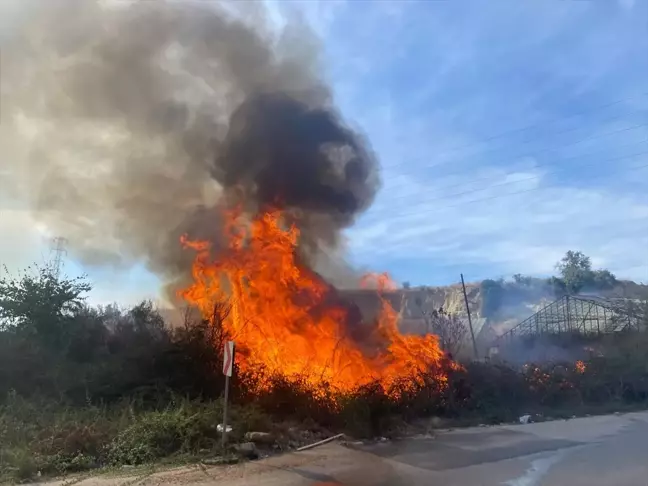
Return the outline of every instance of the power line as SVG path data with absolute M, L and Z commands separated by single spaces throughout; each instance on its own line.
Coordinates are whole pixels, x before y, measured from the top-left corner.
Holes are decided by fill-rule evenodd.
M 576 168 L 580 168 L 599 165 L 602 162 L 610 162 L 622 160 L 648 154 L 648 151 L 642 151 L 632 154 L 628 154 L 605 160 L 573 165 L 554 170 L 538 175 L 512 181 L 507 181 L 495 184 L 488 185 L 474 190 L 451 194 L 431 199 L 427 199 L 427 201 L 436 200 L 462 195 L 489 189 L 531 180 L 538 179 L 548 174 L 553 174 L 558 173 Z M 435 191 L 442 191 L 451 188 L 464 186 L 473 184 L 473 183 L 511 175 L 510 171 L 502 176 L 493 176 L 469 180 L 459 183 L 447 186 L 435 187 Z M 601 150 L 596 152 L 590 153 L 558 160 L 555 162 L 563 162 L 593 156 L 601 153 Z M 621 146 L 621 148 L 648 143 L 648 138 L 638 142 Z M 391 201 L 407 198 L 410 195 L 398 195 L 390 198 Z M 546 167 L 546 165 L 540 165 L 532 167 L 535 169 Z
M 529 178 L 521 180 L 507 182 L 500 184 L 486 186 L 481 188 L 463 192 L 430 199 L 419 199 L 419 202 L 440 201 L 461 195 L 466 195 L 486 190 L 495 187 L 521 182 L 527 180 L 538 178 L 538 176 L 534 176 Z M 496 198 L 544 189 L 549 189 L 559 187 L 557 186 L 544 186 L 526 190 L 514 192 L 487 198 L 482 200 L 496 199 Z M 637 153 L 630 156 L 599 160 L 598 163 L 613 161 L 623 158 L 639 157 L 637 156 L 648 154 L 648 150 L 643 152 Z M 631 171 L 640 169 L 646 167 L 646 165 L 639 165 L 641 166 L 628 168 L 627 170 Z M 388 199 L 390 202 L 407 197 L 408 196 L 399 196 Z M 446 207 L 455 207 L 456 205 L 450 206 L 443 206 L 439 209 Z M 479 199 L 474 202 L 483 201 Z M 595 174 L 599 176 L 602 174 Z M 464 204 L 463 202 L 458 205 Z
M 503 194 L 485 198 L 466 201 L 452 205 L 437 207 L 430 210 L 416 212 L 419 214 L 425 214 L 436 211 L 451 208 L 462 206 L 467 204 L 471 204 L 499 199 L 500 198 L 532 192 L 540 190 L 561 188 L 559 186 L 543 186 L 515 192 Z M 629 168 L 628 167 L 627 172 L 630 172 L 648 167 L 648 164 L 638 166 Z M 626 171 L 620 171 L 621 174 Z
M 608 221 L 604 222 L 597 222 L 593 224 L 579 225 L 577 229 L 580 231 L 584 230 L 588 231 L 600 228 L 605 228 L 613 225 Z M 640 229 L 632 228 L 620 232 L 616 231 L 611 239 L 627 238 L 633 236 L 635 236 Z M 637 217 L 620 219 L 616 219 L 613 223 L 626 223 L 624 224 L 648 221 L 648 216 L 643 216 L 641 217 Z M 533 226 L 552 226 L 557 229 L 562 228 L 565 224 L 569 224 L 569 221 L 561 221 L 557 222 L 537 223 Z M 455 228 L 450 225 L 447 227 L 439 230 L 436 232 L 452 233 Z M 389 251 L 389 249 L 385 247 L 384 251 Z M 431 234 L 436 233 L 433 230 Z M 647 231 L 647 237 L 648 235 L 648 229 Z
M 554 171 L 547 172 L 541 175 L 533 176 L 528 177 L 523 179 L 519 179 L 514 181 L 508 181 L 497 184 L 495 184 L 479 189 L 472 191 L 466 191 L 458 193 L 450 194 L 445 197 L 452 197 L 470 194 L 472 192 L 477 192 L 497 187 L 500 187 L 517 183 L 529 181 L 538 179 L 548 174 L 552 174 L 559 173 L 566 170 L 566 168 L 558 169 Z M 609 161 L 617 161 L 636 157 L 648 154 L 648 151 L 643 151 L 637 153 L 606 160 Z M 588 164 L 584 166 L 591 165 L 597 165 L 595 164 Z
M 594 140 L 613 135 L 630 131 L 639 128 L 648 127 L 648 123 L 642 123 L 600 134 L 592 134 L 566 144 L 550 147 L 541 148 L 528 155 L 536 156 L 536 155 L 554 151 L 579 144 L 590 140 Z M 448 161 L 425 166 L 424 169 L 429 169 L 453 163 L 458 164 L 466 160 L 471 160 L 469 159 L 465 159 L 459 162 L 455 161 Z M 398 173 L 399 176 L 411 174 L 414 171 L 409 171 L 405 172 Z M 510 160 L 510 162 L 515 162 L 520 157 L 525 154 L 520 154 L 514 157 L 516 158 Z M 462 171 L 445 175 L 450 175 L 462 173 Z M 417 169 L 412 170 L 421 170 L 421 166 Z M 479 157 L 484 153 L 478 153 Z
M 438 209 L 443 209 L 461 206 L 467 204 L 472 204 L 474 203 L 488 201 L 510 196 L 533 192 L 538 190 L 547 189 L 555 189 L 561 186 L 547 186 L 545 187 L 538 187 L 506 194 L 494 196 L 486 198 L 468 201 L 440 208 Z M 636 167 L 629 168 L 627 171 L 629 172 L 642 169 L 648 167 L 648 163 L 640 166 Z
M 619 100 L 617 100 L 601 105 L 595 107 L 591 109 L 573 113 L 565 117 L 554 118 L 554 119 L 540 123 L 529 125 L 519 128 L 510 130 L 493 135 L 483 139 L 482 141 L 476 143 L 481 143 L 493 140 L 510 134 L 528 130 L 534 128 L 536 128 L 562 121 L 575 117 L 580 116 L 585 113 L 605 108 L 646 96 L 648 92 L 642 92 L 637 95 Z M 455 151 L 475 145 L 475 143 L 466 144 L 448 149 L 451 151 Z
M 474 142 L 453 147 L 439 154 L 440 156 L 444 156 L 448 154 L 483 144 L 508 135 L 529 130 L 533 128 L 538 128 L 552 125 L 558 122 L 567 120 L 574 117 L 580 116 L 585 113 L 592 112 L 628 101 L 646 96 L 648 92 L 643 92 L 634 96 L 615 101 L 586 110 L 582 110 L 571 114 L 565 117 L 561 117 L 540 123 L 538 123 L 515 129 L 509 130 L 495 134 Z M 605 121 L 611 121 L 620 118 L 643 112 L 645 110 L 638 110 L 633 112 L 617 115 Z M 563 132 L 553 133 L 557 135 L 575 130 L 573 128 Z M 404 164 L 397 164 L 386 168 L 397 167 Z

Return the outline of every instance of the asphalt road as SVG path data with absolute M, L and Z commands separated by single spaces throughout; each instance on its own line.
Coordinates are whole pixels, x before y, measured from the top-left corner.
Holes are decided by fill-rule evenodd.
M 128 478 L 92 478 L 75 483 L 83 486 L 191 484 L 241 486 L 311 486 L 320 485 L 373 486 L 586 486 L 648 486 L 648 412 L 583 418 L 534 424 L 472 428 L 437 433 L 434 437 L 420 437 L 394 442 L 351 445 L 329 444 L 311 450 L 225 468 L 185 468 Z

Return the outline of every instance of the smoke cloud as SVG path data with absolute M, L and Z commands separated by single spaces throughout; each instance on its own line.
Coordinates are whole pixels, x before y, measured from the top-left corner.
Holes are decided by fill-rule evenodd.
M 115 2 L 80 0 L 60 0 L 31 8 L 24 24 L 3 42 L 0 152 L 0 191 L 26 203 L 51 233 L 68 238 L 71 254 L 85 264 L 126 266 L 143 262 L 173 291 L 187 282 L 192 254 L 182 249 L 178 238 L 183 234 L 221 244 L 220 206 L 239 203 L 252 214 L 269 206 L 282 207 L 301 228 L 303 253 L 326 278 L 328 268 L 347 269 L 346 265 L 331 265 L 331 255 L 338 255 L 342 232 L 371 203 L 378 187 L 378 166 L 366 141 L 343 122 L 318 67 L 318 43 L 303 24 L 294 20 L 279 33 L 270 28 L 260 4 L 245 2 L 233 4 L 169 1 Z

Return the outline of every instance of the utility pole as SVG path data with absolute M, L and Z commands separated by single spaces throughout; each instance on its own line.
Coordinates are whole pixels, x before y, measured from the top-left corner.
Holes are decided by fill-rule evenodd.
M 54 254 L 52 264 L 54 276 L 58 279 L 63 263 L 63 256 L 67 254 L 65 247 L 67 243 L 67 239 L 60 237 L 55 237 L 52 241 L 52 250 L 51 250 Z
M 466 309 L 468 317 L 469 326 L 472 340 L 473 348 L 475 359 L 479 359 L 479 357 L 473 328 L 472 323 L 468 300 L 466 290 L 463 274 L 461 274 L 461 280 Z

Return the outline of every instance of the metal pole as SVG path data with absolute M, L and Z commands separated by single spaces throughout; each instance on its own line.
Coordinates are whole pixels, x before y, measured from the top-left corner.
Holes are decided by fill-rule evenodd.
M 467 312 L 473 347 L 475 359 L 479 359 L 478 352 L 476 344 L 474 332 L 472 324 L 471 315 L 468 302 L 466 290 L 464 280 L 463 274 L 461 274 L 461 280 L 464 297 L 466 309 Z
M 223 420 L 222 443 L 222 447 L 225 448 L 227 440 L 227 419 L 228 405 L 229 391 L 230 377 L 226 375 L 225 380 L 224 404 L 223 409 Z

